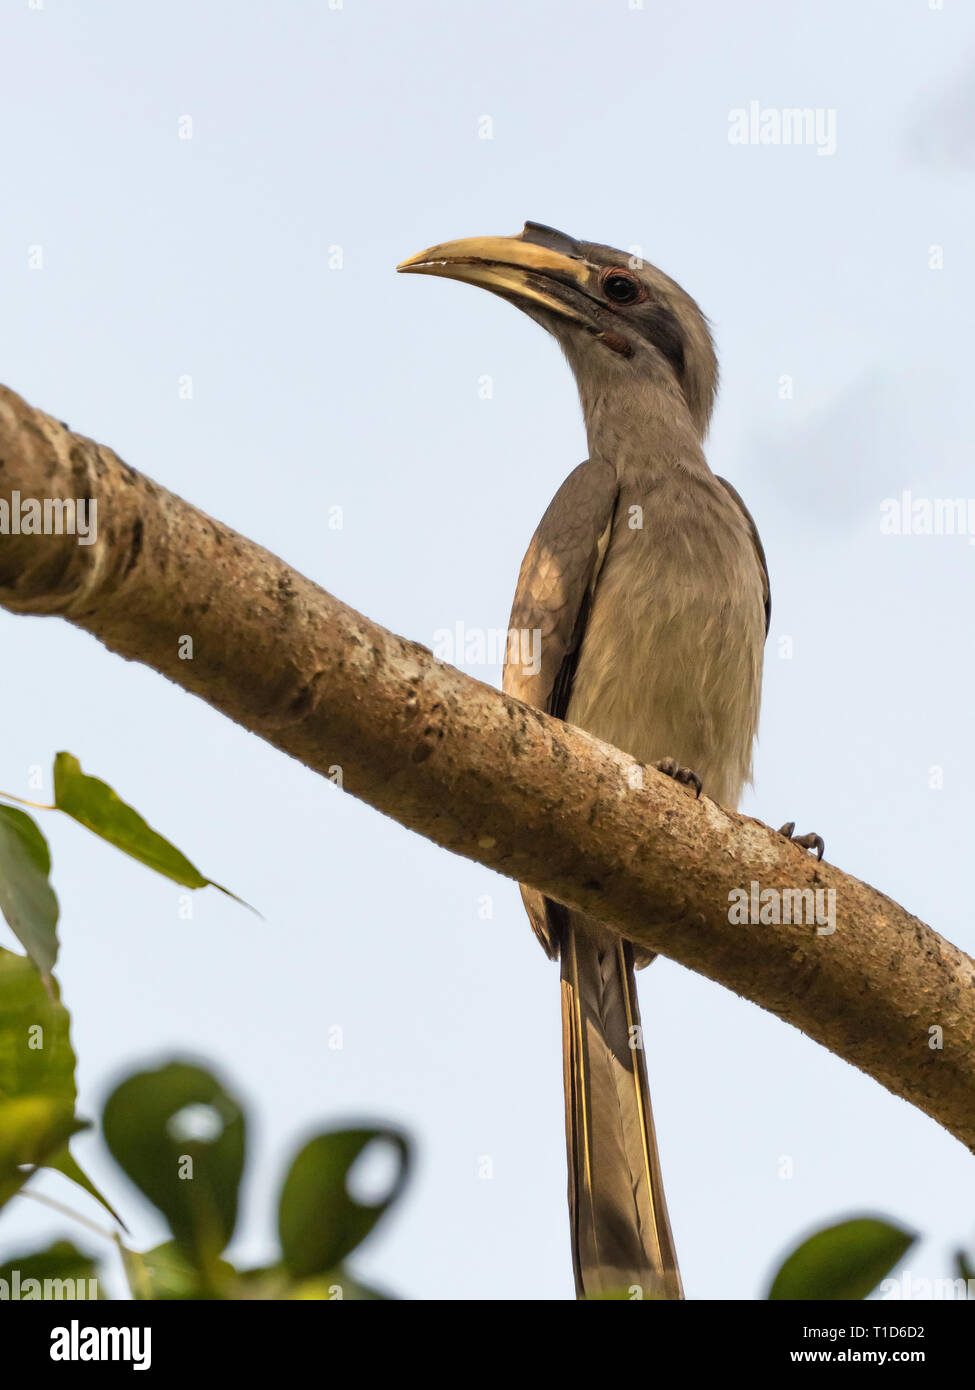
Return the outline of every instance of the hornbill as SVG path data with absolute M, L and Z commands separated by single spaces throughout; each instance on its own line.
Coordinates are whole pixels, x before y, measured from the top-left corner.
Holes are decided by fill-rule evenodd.
M 519 236 L 471 238 L 435 246 L 403 262 L 397 269 L 466 281 L 506 298 L 543 326 L 558 341 L 575 375 L 587 431 L 589 456 L 561 485 L 534 534 L 520 571 L 508 632 L 540 634 L 540 660 L 518 664 L 519 641 L 510 642 L 503 682 L 505 692 L 584 729 L 732 809 L 750 777 L 759 710 L 764 642 L 770 618 L 769 574 L 756 526 L 735 488 L 711 472 L 702 449 L 717 385 L 717 360 L 707 321 L 695 301 L 667 275 L 636 257 L 529 222 Z M 564 1073 L 570 1216 L 576 1292 L 580 1299 L 618 1294 L 677 1300 L 684 1296 L 664 1196 L 648 1086 L 633 968 L 655 958 L 602 925 L 523 886 L 522 895 L 532 926 L 548 955 L 561 958 Z M 819 836 L 794 837 L 791 823 L 782 832 L 822 854 Z

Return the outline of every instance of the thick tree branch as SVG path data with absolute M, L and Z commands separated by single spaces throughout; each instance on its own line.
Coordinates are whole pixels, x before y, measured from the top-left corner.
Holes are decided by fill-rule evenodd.
M 763 824 L 693 796 L 651 769 L 640 777 L 630 757 L 437 661 L 427 649 L 384 630 L 291 570 L 285 563 L 129 468 L 109 450 L 80 437 L 0 387 L 0 506 L 29 498 L 95 498 L 98 542 L 83 547 L 73 535 L 0 534 L 0 604 L 15 613 L 59 615 L 98 637 L 109 649 L 157 670 L 320 774 L 340 766 L 345 790 L 441 845 L 581 909 L 777 1014 L 939 1121 L 970 1148 L 975 1148 L 975 962 L 872 887 L 802 853 Z M 834 889 L 837 930 L 819 935 L 815 926 L 730 924 L 729 895 L 756 882 L 762 890 Z M 929 1030 L 943 1029 L 943 1048 L 931 1049 Z M 184 637 L 193 638 L 192 660 L 180 656 Z

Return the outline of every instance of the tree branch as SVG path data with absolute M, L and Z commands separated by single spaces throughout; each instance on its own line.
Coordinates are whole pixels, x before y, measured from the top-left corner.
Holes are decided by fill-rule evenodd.
M 921 1109 L 975 1150 L 975 962 L 887 897 L 829 864 L 818 863 L 758 821 L 722 809 L 585 733 L 532 709 L 434 659 L 429 650 L 382 629 L 296 573 L 279 559 L 129 468 L 109 450 L 83 438 L 0 387 L 0 512 L 26 499 L 95 499 L 98 540 L 87 547 L 71 535 L 3 534 L 0 524 L 0 605 L 15 613 L 61 615 L 124 657 L 149 665 L 320 774 L 341 768 L 344 789 L 437 843 L 583 911 L 775 1013 Z M 754 883 L 762 890 L 836 890 L 836 931 L 822 935 L 814 925 L 732 925 L 729 898 Z M 943 1047 L 932 1049 L 929 1028 L 943 1029 Z

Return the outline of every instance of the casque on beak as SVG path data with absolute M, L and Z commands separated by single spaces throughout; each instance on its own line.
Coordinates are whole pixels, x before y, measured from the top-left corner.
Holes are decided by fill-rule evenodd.
M 591 283 L 592 271 L 584 260 L 524 239 L 524 234 L 512 237 L 486 237 L 462 239 L 434 246 L 402 262 L 396 269 L 400 272 L 436 275 L 472 283 L 510 300 L 529 311 L 535 306 L 592 328 L 592 318 L 585 314 L 586 294 Z

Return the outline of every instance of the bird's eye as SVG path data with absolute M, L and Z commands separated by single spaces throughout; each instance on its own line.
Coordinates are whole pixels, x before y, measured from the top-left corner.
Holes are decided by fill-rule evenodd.
M 623 305 L 633 304 L 643 297 L 643 288 L 636 276 L 624 269 L 614 268 L 604 273 L 602 280 L 602 291 L 612 303 Z

